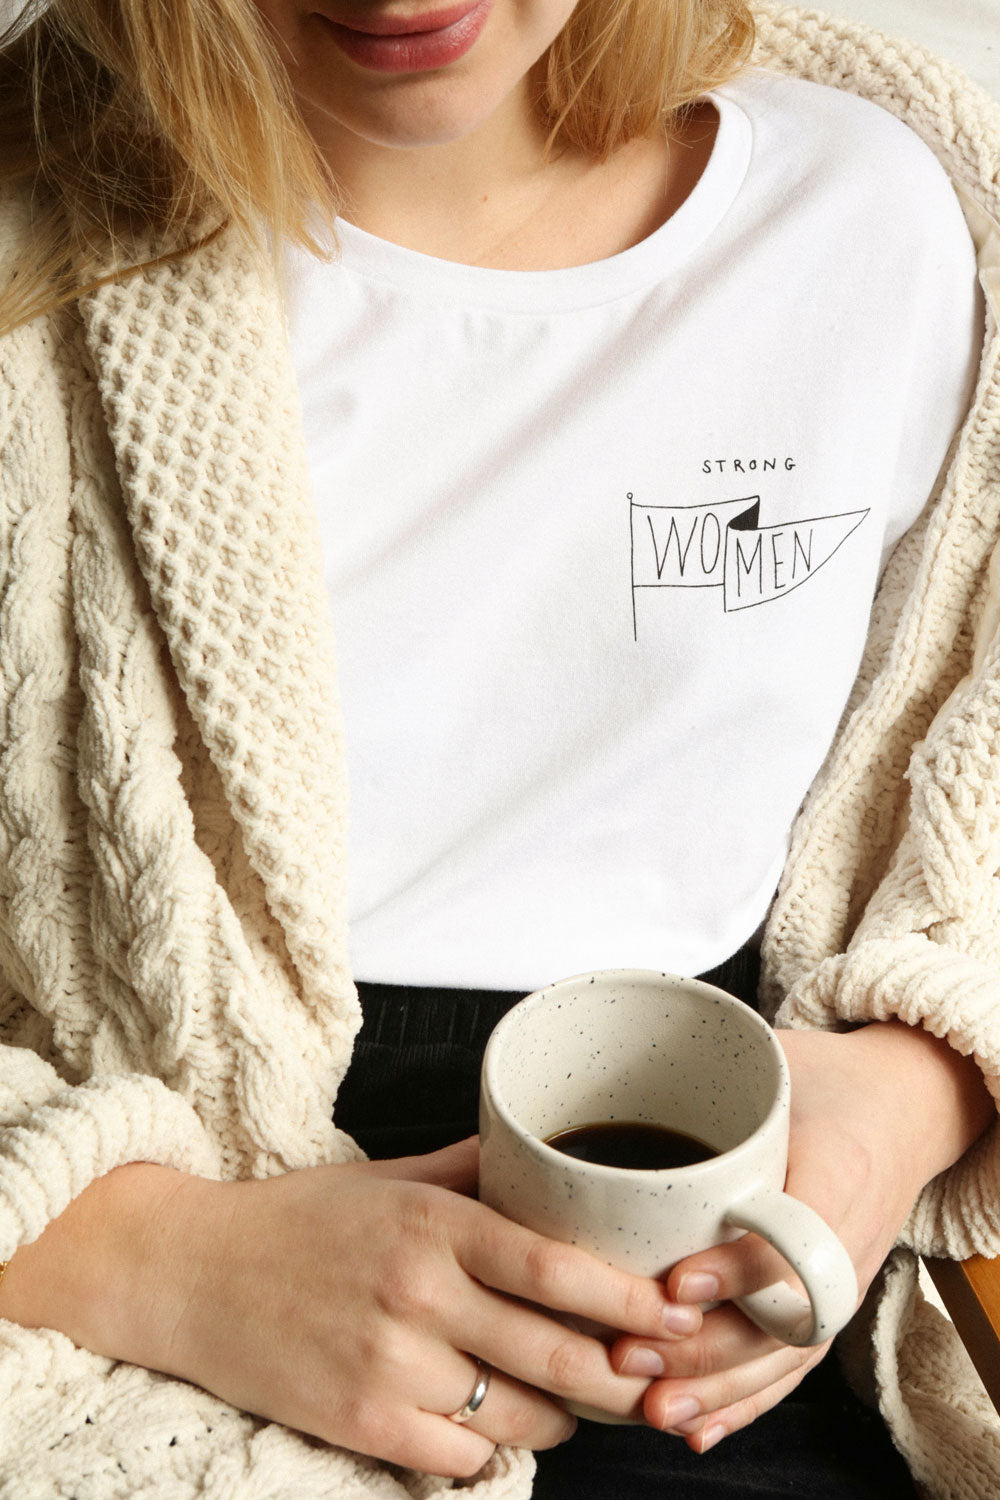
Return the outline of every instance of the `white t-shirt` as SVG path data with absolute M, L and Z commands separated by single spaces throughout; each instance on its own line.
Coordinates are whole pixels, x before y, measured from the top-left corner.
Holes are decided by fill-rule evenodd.
M 758 72 L 718 91 L 719 137 L 702 178 L 676 215 L 641 244 L 601 263 L 539 273 L 483 269 L 432 259 L 341 224 L 342 257 L 332 265 L 294 254 L 289 267 L 289 320 L 335 621 L 351 783 L 350 907 L 356 975 L 386 982 L 528 989 L 589 967 L 632 966 L 701 973 L 731 954 L 761 923 L 781 872 L 792 819 L 830 744 L 860 661 L 874 588 L 887 553 L 923 507 L 970 396 L 982 325 L 972 244 L 946 175 L 918 138 L 885 111 L 839 91 Z

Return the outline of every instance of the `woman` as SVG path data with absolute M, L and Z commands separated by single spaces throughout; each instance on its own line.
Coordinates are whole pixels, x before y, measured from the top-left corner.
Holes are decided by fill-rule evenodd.
M 481 1044 L 484 1020 L 555 970 L 640 961 L 732 978 L 786 864 L 765 937 L 770 998 L 782 1001 L 796 1110 L 788 1188 L 820 1210 L 844 1240 L 867 1289 L 892 1248 L 995 1249 L 992 1000 L 991 597 L 984 571 L 996 531 L 982 472 L 996 429 L 995 384 L 972 394 L 982 317 L 971 245 L 944 175 L 921 142 L 873 107 L 803 84 L 737 76 L 751 35 L 742 9 L 677 6 L 664 46 L 644 6 L 544 0 L 426 12 L 262 2 L 170 7 L 59 0 L 10 43 L 4 60 L 4 714 L 4 1120 L 0 1181 L 5 1408 L 19 1417 L 2 1462 L 31 1492 L 278 1494 L 437 1494 L 432 1474 L 472 1477 L 478 1495 L 528 1494 L 535 1449 L 550 1493 L 601 1493 L 598 1467 L 632 1463 L 627 1484 L 740 1485 L 721 1457 L 757 1431 L 823 1359 L 758 1335 L 728 1299 L 775 1280 L 782 1267 L 753 1239 L 693 1256 L 660 1284 L 626 1276 L 507 1224 L 474 1202 L 475 1142 L 414 1155 L 424 1102 L 405 1098 L 403 1151 L 382 1151 L 425 1014 L 436 1055 L 456 1025 Z M 983 1461 L 933 1431 L 935 1378 L 913 1365 L 905 1258 L 894 1262 L 873 1328 L 883 1403 L 918 1477 L 944 1495 Z M 857 82 L 880 44 L 861 34 L 778 18 L 764 27 L 771 62 Z M 869 1421 L 836 1385 L 812 1401 L 832 1421 L 803 1456 L 818 1493 L 862 1493 L 827 1444 Z M 993 203 L 944 101 L 927 129 L 965 184 L 977 233 Z M 646 1420 L 634 1456 L 613 1430 L 572 1438 L 561 1396 Z M 355 803 L 349 959 L 344 752 L 327 631 L 335 610 Z M 612 1349 L 567 1330 L 548 1310 L 581 1313 L 623 1330 Z M 860 662 L 851 711 L 785 855 L 790 820 L 833 737 Z M 860 1453 L 905 1485 L 874 1426 Z M 896 1345 L 930 1416 L 910 1420 Z M 381 1029 L 346 1073 L 362 1012 Z M 450 1105 L 448 1074 L 433 1069 L 426 1088 Z M 607 441 L 637 409 L 611 468 Z M 363 1163 L 353 1133 L 388 1160 Z M 870 599 L 890 550 L 868 641 Z M 446 1138 L 471 1129 L 457 1105 Z

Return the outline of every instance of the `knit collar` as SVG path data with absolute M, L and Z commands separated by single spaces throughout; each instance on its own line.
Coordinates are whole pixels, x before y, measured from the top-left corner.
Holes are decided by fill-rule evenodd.
M 345 910 L 346 781 L 335 679 L 330 612 L 322 580 L 318 532 L 308 484 L 299 409 L 272 266 L 231 230 L 184 257 L 104 288 L 84 300 L 81 310 L 138 559 L 183 692 L 225 787 L 226 796 L 310 1002 L 332 1008 L 350 1028 L 357 1023 L 357 1002 L 348 972 Z

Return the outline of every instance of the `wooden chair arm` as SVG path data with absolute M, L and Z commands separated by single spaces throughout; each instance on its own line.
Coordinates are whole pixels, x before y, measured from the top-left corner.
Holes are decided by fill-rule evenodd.
M 1000 1413 L 1000 1257 L 990 1259 L 977 1255 L 961 1262 L 942 1259 L 926 1258 L 924 1263 L 982 1381 L 996 1408 Z

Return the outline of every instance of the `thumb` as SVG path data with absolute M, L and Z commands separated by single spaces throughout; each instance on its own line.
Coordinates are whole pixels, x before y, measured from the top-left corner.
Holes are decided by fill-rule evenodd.
M 365 1163 L 361 1169 L 373 1175 L 434 1185 L 474 1197 L 478 1188 L 479 1146 L 478 1136 L 472 1136 L 429 1154 Z

